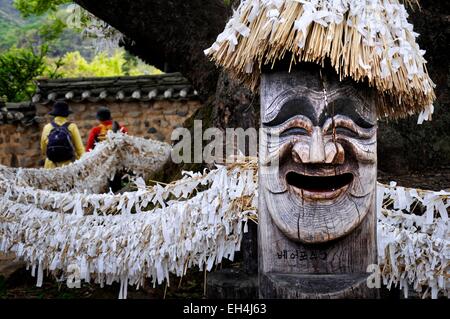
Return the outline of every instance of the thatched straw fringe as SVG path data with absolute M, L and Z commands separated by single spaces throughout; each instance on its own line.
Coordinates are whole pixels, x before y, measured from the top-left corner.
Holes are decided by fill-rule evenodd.
M 403 4 L 395 0 L 243 0 L 213 46 L 204 52 L 218 64 L 228 70 L 232 77 L 242 81 L 253 90 L 257 90 L 259 85 L 261 70 L 265 64 L 273 68 L 278 60 L 291 57 L 291 65 L 300 62 L 313 62 L 323 65 L 328 58 L 341 78 L 350 77 L 357 81 L 363 81 L 380 91 L 378 113 L 380 117 L 402 117 L 429 109 L 435 100 L 434 85 L 428 74 L 423 56 L 424 52 L 420 49 L 415 40 L 417 36 L 406 19 L 408 15 Z M 417 1 L 405 1 L 409 5 L 413 5 Z

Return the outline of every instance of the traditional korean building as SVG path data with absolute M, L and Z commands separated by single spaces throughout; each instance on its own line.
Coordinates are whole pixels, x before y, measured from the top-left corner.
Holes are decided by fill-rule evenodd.
M 188 81 L 179 73 L 155 75 L 82 78 L 51 79 L 41 79 L 37 81 L 37 90 L 31 103 L 7 104 L 0 106 L 0 164 L 12 166 L 31 167 L 39 167 L 43 158 L 40 153 L 39 146 L 40 133 L 44 125 L 52 118 L 48 115 L 55 100 L 63 100 L 67 102 L 74 113 L 69 118 L 78 125 L 85 144 L 89 131 L 97 122 L 95 117 L 98 107 L 105 106 L 110 108 L 113 119 L 126 126 L 130 134 L 167 142 L 171 143 L 171 134 L 174 128 L 180 127 L 201 105 L 196 92 Z

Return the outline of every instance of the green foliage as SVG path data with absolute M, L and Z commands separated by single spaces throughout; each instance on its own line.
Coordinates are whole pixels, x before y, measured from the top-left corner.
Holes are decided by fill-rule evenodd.
M 68 0 L 0 0 L 0 97 L 5 95 L 9 101 L 13 102 L 30 99 L 35 90 L 34 78 L 43 76 L 48 78 L 69 77 L 85 77 L 153 74 L 162 73 L 158 69 L 147 65 L 140 60 L 128 54 L 123 50 L 119 50 L 111 56 L 105 53 L 95 54 L 91 44 L 93 40 L 87 40 L 81 36 L 81 29 L 73 29 L 67 25 L 68 18 L 73 16 L 73 10 L 64 4 L 72 2 Z M 80 15 L 80 20 L 87 19 L 87 15 Z
M 52 59 L 48 59 L 49 66 L 53 69 L 57 69 L 59 74 L 64 77 L 80 77 L 113 76 L 131 75 L 152 74 L 159 74 L 161 71 L 151 66 L 147 65 L 138 59 L 127 55 L 124 50 L 117 50 L 114 54 L 110 56 L 103 52 L 99 53 L 90 61 L 87 60 L 77 51 L 67 53 L 59 60 L 60 66 L 55 65 L 58 60 Z
M 14 6 L 21 12 L 24 17 L 35 15 L 42 15 L 50 11 L 56 11 L 61 4 L 67 4 L 73 1 L 67 0 L 14 0 Z
M 14 28 L 16 25 L 8 21 L 4 20 L 0 20 L 0 50 L 3 46 L 3 48 L 8 48 L 12 46 L 16 43 L 17 38 L 16 37 L 10 30 Z
M 111 57 L 105 53 L 99 53 L 90 61 L 87 60 L 77 51 L 66 53 L 63 57 L 55 58 L 47 57 L 47 47 L 43 46 L 39 50 L 32 48 L 12 48 L 0 55 L 0 96 L 6 96 L 7 100 L 11 102 L 17 102 L 30 99 L 36 89 L 34 81 L 37 77 L 57 78 L 64 77 L 92 77 L 133 75 L 150 74 L 158 74 L 162 71 L 147 65 L 138 59 L 127 55 L 124 50 L 117 50 Z
M 63 32 L 66 27 L 66 24 L 59 18 L 55 15 L 50 19 L 49 19 L 39 27 L 38 33 L 43 40 L 46 41 L 51 41 L 57 39 Z
M 47 52 L 47 47 L 41 47 L 38 51 L 32 48 L 26 49 L 13 48 L 5 52 L 0 55 L 0 96 L 6 96 L 7 100 L 11 102 L 18 102 L 23 100 L 30 99 L 35 91 L 34 79 L 45 74 L 46 73 L 52 76 L 58 76 L 57 68 L 49 72 L 49 69 L 46 65 L 45 56 Z
M 67 52 L 79 50 L 84 57 L 92 58 L 94 51 L 91 45 L 92 41 L 82 38 L 80 30 L 73 30 L 67 27 L 66 21 L 69 14 L 66 6 L 56 7 L 57 3 L 67 2 L 65 1 L 16 1 L 17 7 L 23 11 L 19 12 L 12 4 L 13 0 L 0 0 L 0 52 L 7 50 L 13 46 L 20 47 L 25 47 L 34 46 L 38 47 L 44 43 L 48 48 L 48 54 L 54 57 L 63 55 Z M 50 11 L 44 12 L 43 7 L 48 8 L 52 8 Z M 45 3 L 53 4 L 45 6 Z
M 86 61 L 78 51 L 68 53 L 62 58 L 63 66 L 61 69 L 64 77 L 101 76 L 108 76 L 121 75 L 122 72 L 121 67 L 125 62 L 123 55 L 117 53 L 110 57 L 104 53 L 100 53 L 94 57 L 94 59 L 90 62 Z

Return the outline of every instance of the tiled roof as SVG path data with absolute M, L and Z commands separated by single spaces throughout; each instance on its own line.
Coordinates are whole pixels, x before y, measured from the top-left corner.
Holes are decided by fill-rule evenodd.
M 75 102 L 90 101 L 88 102 L 109 101 L 145 101 L 167 99 L 192 99 L 197 97 L 197 93 L 192 87 L 188 80 L 179 73 L 172 73 L 170 74 L 135 76 L 105 77 L 79 78 L 51 79 L 41 79 L 37 80 L 38 89 L 33 98 L 33 103 L 47 103 L 58 100 L 63 100 Z
M 20 123 L 26 125 L 30 125 L 34 123 L 35 113 L 35 106 L 29 102 L 15 103 L 6 103 L 0 100 L 0 124 L 7 124 Z

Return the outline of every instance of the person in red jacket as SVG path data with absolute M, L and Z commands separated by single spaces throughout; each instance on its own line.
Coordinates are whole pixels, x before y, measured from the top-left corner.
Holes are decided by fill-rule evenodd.
M 121 125 L 117 122 L 112 120 L 111 111 L 106 107 L 100 107 L 97 112 L 96 117 L 99 122 L 99 125 L 91 129 L 86 146 L 86 151 L 88 152 L 94 149 L 96 143 L 98 143 L 106 139 L 107 132 L 111 129 L 114 133 L 119 131 L 123 133 L 129 133 L 126 127 Z

